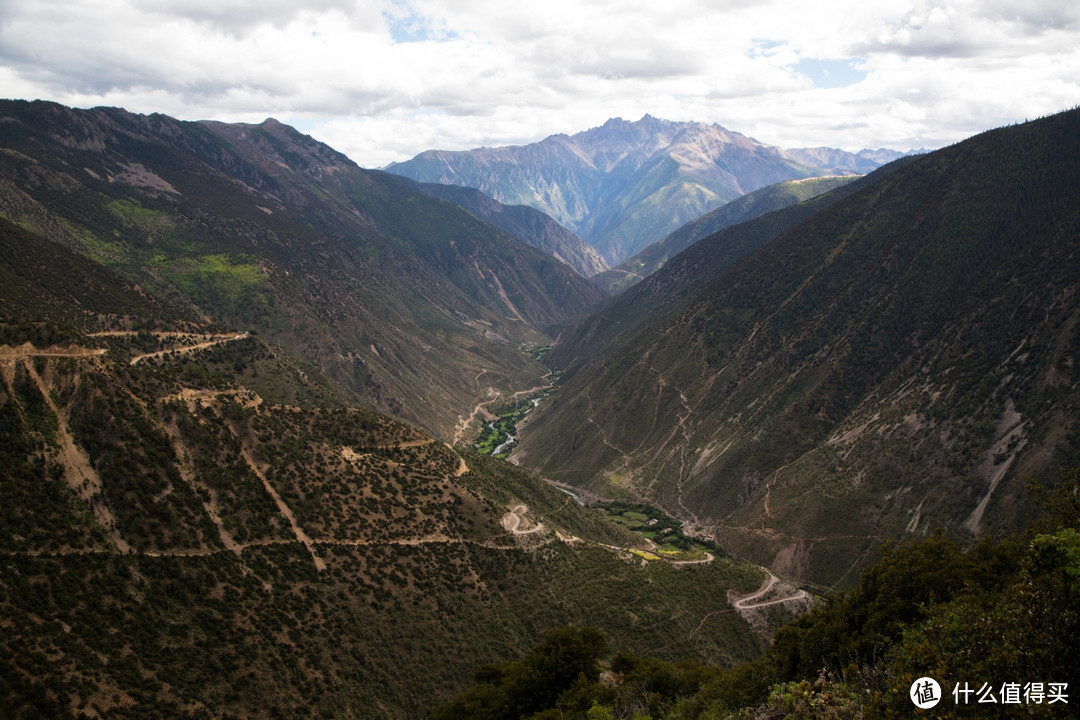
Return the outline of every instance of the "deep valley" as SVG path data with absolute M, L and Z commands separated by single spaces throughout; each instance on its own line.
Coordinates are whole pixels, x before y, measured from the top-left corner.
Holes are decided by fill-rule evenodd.
M 907 718 L 911 682 L 930 673 L 945 681 L 1037 681 L 1080 689 L 1073 654 L 1080 635 L 1080 424 L 1080 109 L 990 131 L 934 153 L 894 159 L 822 149 L 780 150 L 718 127 L 643 118 L 515 149 L 423 154 L 389 172 L 369 171 L 288 125 L 191 122 L 109 108 L 79 110 L 45 102 L 0 101 L 0 716 L 14 718 L 388 718 L 569 719 Z M 1009 717 L 1005 705 L 954 709 L 953 717 Z M 433 186 L 435 168 L 457 180 L 483 174 L 477 188 Z M 1026 708 L 1036 717 L 1068 717 L 1068 702 Z M 693 146 L 729 152 L 678 165 Z M 558 183 L 545 174 L 553 157 L 562 163 Z

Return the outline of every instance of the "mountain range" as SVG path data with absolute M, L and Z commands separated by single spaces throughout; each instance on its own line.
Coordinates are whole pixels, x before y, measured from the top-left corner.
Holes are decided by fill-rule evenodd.
M 597 627 L 629 651 L 729 665 L 760 654 L 777 611 L 716 614 L 715 597 L 750 594 L 767 577 L 760 568 L 728 559 L 717 548 L 675 563 L 656 554 L 656 546 L 525 471 L 467 449 L 448 445 L 466 412 L 523 388 L 547 387 L 546 369 L 524 351 L 601 294 L 578 274 L 455 206 L 380 173 L 363 172 L 335 152 L 274 121 L 253 125 L 191 123 L 111 109 L 75 110 L 48 103 L 0 104 L 0 677 L 0 716 L 150 718 L 216 717 L 420 717 L 467 685 L 477 667 L 517 658 L 544 633 L 570 622 Z
M 992 608 L 1005 628 L 1034 597 L 1075 597 L 1076 530 L 1034 539 L 1022 562 L 1017 543 L 961 549 L 1024 528 L 1030 493 L 1080 461 L 1077 351 L 1080 344 L 1080 109 L 985 133 L 946 149 L 873 168 L 829 150 L 779 151 L 710 126 L 614 121 L 592 131 L 588 164 L 629 180 L 669 172 L 685 189 L 613 203 L 642 212 L 695 194 L 670 148 L 730 144 L 762 186 L 677 230 L 635 260 L 638 283 L 616 282 L 575 238 L 536 210 L 357 166 L 331 148 L 272 119 L 258 124 L 197 123 L 109 108 L 78 110 L 40 101 L 0 101 L 0 717 L 424 717 L 442 703 L 459 717 L 498 716 L 497 700 L 540 709 L 527 668 L 560 668 L 559 651 L 581 638 L 607 637 L 611 673 L 568 678 L 544 717 L 661 712 L 677 717 L 722 716 L 786 679 L 815 677 L 824 651 L 842 668 L 878 652 L 885 631 L 920 660 L 896 656 L 902 708 L 908 669 L 923 669 L 926 644 L 903 626 L 962 586 L 994 586 L 997 569 L 1023 592 Z M 510 464 L 471 447 L 481 419 L 522 405 L 533 408 L 516 426 Z M 885 554 L 887 562 L 858 580 L 885 540 L 920 540 Z M 846 176 L 788 182 L 812 160 Z M 764 656 L 777 628 L 813 602 L 827 611 L 787 627 Z M 1070 609 L 1056 654 L 1066 657 L 1077 614 Z M 694 663 L 731 667 L 758 656 L 761 662 L 718 675 Z M 579 141 L 563 135 L 540 151 L 556 155 Z M 1075 494 L 1056 513 L 1075 526 Z M 949 628 L 964 605 L 934 611 Z M 640 145 L 649 127 L 658 131 L 651 156 Z M 966 558 L 963 574 L 933 561 Z M 997 624 L 978 631 L 997 644 Z
M 635 123 L 616 118 L 601 126 L 572 135 L 555 135 L 529 145 L 451 152 L 430 149 L 405 162 L 392 164 L 385 169 L 421 182 L 473 186 L 502 203 L 528 205 L 543 211 L 590 243 L 610 265 L 618 264 L 688 222 L 744 194 L 781 181 L 825 175 L 863 174 L 900 155 L 889 151 L 866 151 L 856 154 L 829 148 L 779 149 L 714 124 L 666 121 L 647 115 Z
M 965 538 L 1013 531 L 1025 522 L 1027 477 L 1055 477 L 1058 467 L 1077 465 L 1080 442 L 1076 420 L 1080 212 L 1080 111 L 1073 110 L 1032 123 L 991 131 L 941 151 L 900 161 L 814 199 L 723 230 L 696 243 L 562 337 L 546 362 L 565 371 L 560 392 L 528 419 L 513 459 L 555 480 L 602 495 L 653 501 L 736 553 L 785 575 L 828 587 L 847 583 L 886 538 L 921 537 L 938 527 Z
M 523 347 L 549 343 L 553 329 L 583 312 L 604 294 L 563 263 L 524 244 L 459 207 L 410 188 L 387 174 L 362 170 L 338 152 L 271 119 L 256 126 L 181 122 L 160 115 L 140 116 L 115 109 L 75 110 L 48 103 L 5 102 L 0 107 L 0 137 L 7 152 L 0 156 L 0 209 L 9 219 L 111 267 L 152 294 L 180 303 L 195 317 L 228 328 L 255 331 L 319 371 L 339 393 L 418 424 L 450 440 L 477 402 L 539 384 L 545 369 L 522 352 Z

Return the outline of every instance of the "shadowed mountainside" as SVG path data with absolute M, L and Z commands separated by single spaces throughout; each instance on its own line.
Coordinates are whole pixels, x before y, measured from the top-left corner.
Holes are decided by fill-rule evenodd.
M 593 276 L 592 281 L 613 295 L 621 292 L 657 271 L 670 259 L 694 243 L 727 227 L 743 223 L 763 215 L 804 201 L 856 180 L 857 176 L 835 176 L 782 182 L 749 193 L 718 208 L 688 223 L 658 242 L 654 243 L 617 266 Z
M 410 183 L 422 192 L 453 202 L 525 243 L 543 251 L 567 264 L 585 277 L 591 277 L 607 269 L 608 265 L 595 249 L 544 213 L 526 205 L 503 205 L 476 189 L 457 185 L 444 185 L 436 183 L 415 183 L 401 175 L 390 175 L 402 182 Z
M 1080 215 L 1080 110 L 996 130 L 938 152 L 904 161 L 839 190 L 848 194 L 833 203 L 829 194 L 704 239 L 565 336 L 547 361 L 569 372 L 559 395 L 539 408 L 524 428 L 514 459 L 554 479 L 601 494 L 650 499 L 738 554 L 768 565 L 779 574 L 829 585 L 851 583 L 884 539 L 924 535 L 938 525 L 961 538 L 1017 528 L 1027 507 L 1021 480 L 1077 464 L 1076 373 Z M 773 235 L 779 219 L 816 203 L 821 210 Z M 775 238 L 731 263 L 730 246 L 755 238 Z

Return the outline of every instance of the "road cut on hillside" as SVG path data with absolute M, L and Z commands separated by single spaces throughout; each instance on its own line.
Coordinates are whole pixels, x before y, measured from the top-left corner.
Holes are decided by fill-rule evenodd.
M 789 602 L 810 602 L 813 598 L 804 590 L 800 589 L 788 595 L 763 601 L 759 599 L 771 593 L 781 580 L 766 568 L 761 568 L 766 574 L 766 578 L 759 589 L 750 595 L 736 600 L 737 594 L 729 590 L 729 601 L 736 610 L 751 610 Z
M 143 360 L 173 354 L 183 354 L 207 348 L 224 343 L 247 338 L 250 334 L 246 331 L 232 333 L 208 335 L 192 335 L 188 337 L 205 337 L 205 341 L 191 345 L 175 347 L 134 356 L 130 361 L 130 365 L 135 365 Z M 172 335 L 182 336 L 178 332 Z

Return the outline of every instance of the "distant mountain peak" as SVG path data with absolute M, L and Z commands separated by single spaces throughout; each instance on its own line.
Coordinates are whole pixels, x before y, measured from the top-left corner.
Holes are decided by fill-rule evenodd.
M 716 124 L 660 119 L 647 113 L 635 122 L 614 116 L 601 125 L 572 135 L 553 135 L 530 145 L 453 152 L 427 151 L 410 160 L 387 167 L 388 171 L 420 182 L 455 184 L 476 188 L 505 204 L 531 206 L 548 214 L 597 249 L 609 264 L 616 264 L 696 218 L 748 192 L 785 180 L 836 174 L 864 174 L 883 163 L 830 147 L 789 151 L 760 142 Z

